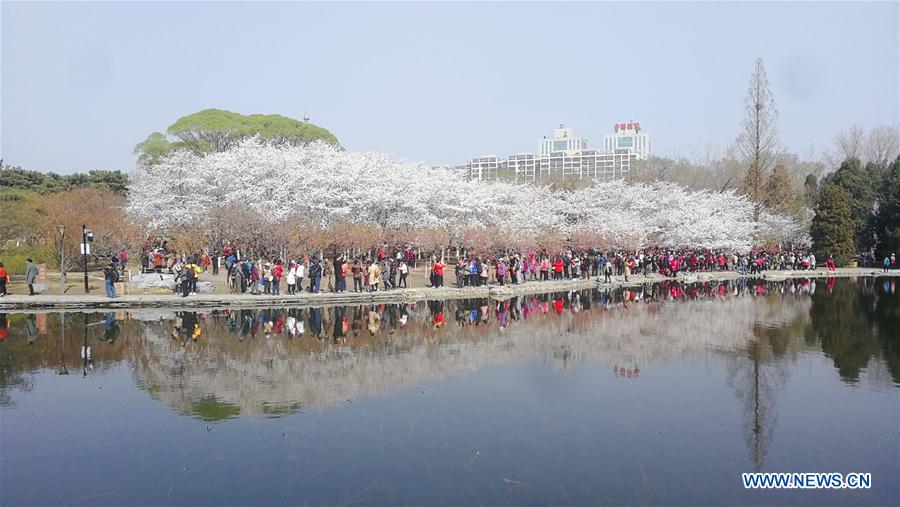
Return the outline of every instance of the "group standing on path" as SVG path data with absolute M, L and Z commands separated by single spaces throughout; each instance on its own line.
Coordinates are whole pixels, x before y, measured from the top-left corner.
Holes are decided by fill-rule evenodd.
M 818 261 L 812 252 L 796 248 L 772 249 L 754 249 L 746 253 L 690 248 L 675 249 L 655 248 L 604 251 L 591 249 L 568 249 L 554 253 L 544 250 L 526 252 L 509 250 L 485 255 L 471 255 L 461 252 L 455 264 L 446 262 L 443 254 L 431 256 L 428 266 L 428 288 L 445 287 L 445 270 L 451 267 L 457 288 L 470 287 L 518 285 L 528 282 L 593 278 L 608 284 L 619 276 L 629 283 L 634 275 L 657 273 L 674 279 L 680 273 L 732 271 L 745 275 L 756 275 L 769 270 L 817 270 Z M 203 273 L 210 271 L 216 275 L 224 265 L 227 284 L 232 294 L 281 295 L 284 283 L 286 295 L 323 292 L 348 293 L 348 278 L 352 278 L 352 291 L 359 293 L 408 288 L 410 270 L 414 268 L 421 256 L 410 247 L 390 248 L 386 245 L 361 254 L 336 253 L 329 258 L 312 255 L 297 255 L 285 260 L 278 256 L 265 257 L 244 255 L 235 245 L 227 244 L 221 251 L 180 254 L 165 240 L 152 241 L 149 237 L 141 249 L 141 271 L 175 274 L 175 292 L 183 297 L 198 294 L 198 283 Z M 124 246 L 103 270 L 107 297 L 115 298 L 115 284 L 120 281 L 119 265 L 124 267 L 128 257 Z M 39 269 L 29 257 L 24 278 L 32 296 Z M 6 295 L 10 275 L 0 262 L 0 297 Z M 884 256 L 882 267 L 885 273 L 896 268 L 896 255 Z M 832 272 L 837 266 L 830 256 L 823 265 Z M 859 263 L 871 264 L 870 253 L 859 257 Z

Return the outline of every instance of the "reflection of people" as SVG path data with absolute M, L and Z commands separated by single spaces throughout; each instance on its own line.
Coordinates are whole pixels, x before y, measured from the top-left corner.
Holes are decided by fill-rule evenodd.
M 29 314 L 26 318 L 26 327 L 27 341 L 30 346 L 35 342 L 39 335 L 34 314 Z
M 5 313 L 0 313 L 0 341 L 5 340 L 7 336 L 7 332 L 9 323 Z
M 119 334 L 120 329 L 116 321 L 114 312 L 109 312 L 106 317 L 104 321 L 104 333 L 103 340 L 111 343 L 115 341 Z
M 321 339 L 322 329 L 322 321 L 321 308 L 312 308 L 309 312 L 309 320 L 311 333 L 315 336 Z
M 381 320 L 380 316 L 374 308 L 369 310 L 368 317 L 368 329 L 371 335 L 375 335 L 378 331 L 380 327 Z
M 346 307 L 342 306 L 339 306 L 334 309 L 335 315 L 333 326 L 333 338 L 336 339 L 343 338 L 345 335 L 345 330 L 344 326 L 346 321 Z

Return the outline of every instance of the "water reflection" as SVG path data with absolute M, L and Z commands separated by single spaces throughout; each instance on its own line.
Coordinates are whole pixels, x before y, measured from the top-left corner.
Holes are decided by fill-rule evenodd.
M 726 353 L 732 363 L 730 382 L 751 415 L 755 447 L 763 447 L 770 410 L 765 406 L 791 374 L 786 363 L 770 360 L 820 345 L 846 382 L 856 382 L 873 357 L 883 359 L 894 383 L 900 385 L 900 360 L 896 332 L 900 328 L 894 279 L 864 279 L 840 284 L 829 278 L 822 291 L 815 280 L 800 279 L 783 282 L 742 281 L 683 284 L 675 282 L 649 284 L 637 290 L 587 290 L 513 298 L 505 301 L 483 299 L 325 308 L 238 309 L 201 312 L 154 310 L 70 316 L 38 314 L 0 315 L 4 336 L 0 401 L 8 403 L 8 389 L 28 389 L 28 372 L 47 367 L 68 373 L 67 358 L 79 358 L 83 375 L 123 360 L 133 365 L 137 384 L 184 413 L 216 413 L 205 408 L 216 402 L 229 408 L 221 414 L 283 414 L 305 407 L 323 408 L 352 398 L 412 385 L 426 377 L 451 375 L 485 364 L 521 358 L 540 358 L 554 363 L 562 370 L 585 359 L 599 360 L 614 368 L 614 375 L 631 378 L 648 362 L 673 359 L 692 349 L 711 348 Z M 59 319 L 58 333 L 48 319 Z M 79 330 L 83 340 L 72 339 Z
M 824 368 L 848 390 L 863 386 L 895 392 L 900 383 L 900 304 L 893 279 L 750 281 L 685 284 L 670 282 L 617 291 L 588 290 L 514 298 L 503 301 L 485 299 L 321 308 L 224 309 L 207 312 L 151 310 L 97 314 L 0 314 L 0 408 L 15 409 L 16 394 L 33 389 L 43 374 L 98 378 L 122 366 L 150 404 L 205 422 L 208 432 L 224 421 L 257 417 L 278 418 L 309 411 L 315 414 L 380 394 L 396 395 L 435 378 L 458 378 L 489 365 L 537 363 L 551 366 L 560 378 L 582 376 L 585 364 L 599 363 L 611 382 L 626 390 L 645 384 L 664 391 L 662 382 L 689 376 L 684 373 L 653 376 L 673 364 L 688 364 L 699 354 L 727 364 L 725 399 L 740 408 L 741 450 L 752 468 L 768 471 L 780 463 L 769 464 L 779 429 L 779 412 L 784 416 L 786 400 L 797 360 L 806 353 L 830 362 Z M 539 397 L 565 396 L 546 384 L 555 380 L 544 377 L 541 384 L 530 385 L 526 376 L 514 380 Z M 687 384 L 678 391 L 685 400 L 711 392 L 710 386 Z M 535 434 L 556 441 L 540 429 Z

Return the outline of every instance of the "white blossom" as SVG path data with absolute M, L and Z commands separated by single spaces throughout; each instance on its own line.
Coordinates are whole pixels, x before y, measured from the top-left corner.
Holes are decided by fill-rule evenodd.
M 204 225 L 213 210 L 220 206 L 244 206 L 269 223 L 304 223 L 326 228 L 334 222 L 369 224 L 383 230 L 441 230 L 447 234 L 448 243 L 470 229 L 486 230 L 500 237 L 524 240 L 549 232 L 563 238 L 580 232 L 602 238 L 605 246 L 636 248 L 651 245 L 671 247 L 703 247 L 743 251 L 767 241 L 809 244 L 805 226 L 787 215 L 761 214 L 759 221 L 753 221 L 753 203 L 734 192 L 690 191 L 673 183 L 627 183 L 623 180 L 595 181 L 585 189 L 565 190 L 529 184 L 470 180 L 454 169 L 391 160 L 387 155 L 373 152 L 347 152 L 321 141 L 299 146 L 273 146 L 251 138 L 226 151 L 201 157 L 182 150 L 171 155 L 156 165 L 139 168 L 129 191 L 128 213 L 153 229 Z

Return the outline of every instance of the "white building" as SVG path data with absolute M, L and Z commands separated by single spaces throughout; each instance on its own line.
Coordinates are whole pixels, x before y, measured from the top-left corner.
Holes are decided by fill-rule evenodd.
M 554 130 L 552 139 L 543 138 L 539 144 L 539 151 L 540 155 L 548 155 L 552 153 L 563 152 L 573 153 L 587 148 L 587 143 L 585 139 L 575 136 L 571 128 L 566 128 L 562 123 L 560 126 Z
M 616 134 L 606 136 L 606 150 L 588 149 L 587 140 L 576 136 L 571 128 L 561 125 L 553 131 L 552 139 L 543 138 L 539 142 L 539 153 L 520 153 L 503 158 L 491 155 L 474 158 L 458 168 L 474 179 L 494 179 L 501 178 L 519 182 L 531 182 L 553 177 L 585 179 L 611 179 L 624 177 L 630 170 L 635 160 L 649 157 L 649 136 L 641 132 L 638 123 L 616 124 Z
M 650 154 L 650 143 L 649 134 L 641 132 L 640 124 L 632 121 L 627 123 L 619 123 L 615 124 L 614 129 L 615 133 L 606 135 L 604 139 L 604 148 L 607 153 L 634 153 L 639 160 L 646 160 Z

